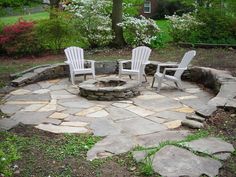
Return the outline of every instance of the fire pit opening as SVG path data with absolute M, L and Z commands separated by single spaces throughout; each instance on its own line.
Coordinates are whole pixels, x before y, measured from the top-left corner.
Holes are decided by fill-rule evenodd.
M 138 89 L 139 84 L 137 81 L 131 80 L 128 81 L 116 78 L 102 78 L 104 79 L 94 80 L 89 80 L 84 82 L 79 85 L 80 93 L 80 95 L 90 100 L 99 100 L 104 101 L 119 100 L 123 100 L 139 95 L 140 93 Z
M 125 84 L 126 84 L 126 82 L 121 80 L 110 80 L 106 81 L 98 81 L 95 85 L 98 87 L 114 87 L 121 86 Z

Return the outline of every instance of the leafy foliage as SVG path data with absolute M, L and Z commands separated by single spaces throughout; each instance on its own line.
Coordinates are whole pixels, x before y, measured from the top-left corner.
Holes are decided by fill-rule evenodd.
M 0 0 L 0 7 L 18 7 L 26 5 L 31 5 L 33 3 L 41 3 L 41 1 L 39 0 Z
M 33 54 L 38 52 L 41 47 L 37 40 L 36 35 L 33 29 L 35 24 L 32 22 L 28 22 L 24 21 L 20 21 L 12 25 L 10 25 L 3 27 L 2 33 L 0 36 L 0 45 L 9 55 L 13 55 L 17 54 L 18 55 L 29 54 Z

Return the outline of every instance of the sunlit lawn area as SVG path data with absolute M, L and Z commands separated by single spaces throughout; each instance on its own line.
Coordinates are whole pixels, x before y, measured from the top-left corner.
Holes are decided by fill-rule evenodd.
M 37 13 L 26 15 L 15 16 L 3 17 L 0 18 L 0 21 L 4 23 L 5 24 L 12 24 L 18 21 L 19 19 L 20 18 L 21 18 L 28 21 L 35 21 L 44 19 L 48 19 L 49 17 L 49 13 L 47 12 L 40 12 L 38 13 Z

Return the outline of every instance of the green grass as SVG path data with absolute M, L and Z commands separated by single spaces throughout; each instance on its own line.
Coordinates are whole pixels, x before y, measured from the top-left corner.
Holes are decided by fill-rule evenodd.
M 40 13 L 36 13 L 28 15 L 13 16 L 5 17 L 0 18 L 0 22 L 4 23 L 5 24 L 13 24 L 19 20 L 21 18 L 27 21 L 35 21 L 44 19 L 48 19 L 49 17 L 49 13 L 47 12 L 38 12 Z
M 159 27 L 161 30 L 163 41 L 165 43 L 171 42 L 173 40 L 170 34 L 169 33 L 169 26 L 170 24 L 168 20 L 157 20 L 156 22 Z

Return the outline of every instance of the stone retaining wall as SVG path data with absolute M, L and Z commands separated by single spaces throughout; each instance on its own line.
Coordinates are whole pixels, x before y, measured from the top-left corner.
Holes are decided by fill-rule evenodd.
M 209 107 L 204 110 L 199 110 L 199 114 L 206 116 L 210 115 L 211 113 L 215 111 L 217 106 L 228 107 L 236 107 L 236 78 L 232 76 L 229 72 L 203 67 L 191 67 L 186 71 L 184 73 L 182 79 L 202 84 L 206 87 L 212 89 L 216 95 L 213 99 L 209 101 Z M 32 68 L 27 70 L 20 73 L 15 74 L 11 76 L 14 80 L 10 83 L 14 87 L 22 86 L 44 80 L 53 79 L 63 77 L 69 77 L 69 66 L 63 63 L 62 64 L 44 65 Z M 96 74 L 118 74 L 118 61 L 99 61 L 95 63 L 96 70 Z M 146 66 L 146 73 L 149 75 L 154 75 L 157 67 L 158 62 L 152 61 L 150 62 L 152 63 Z M 129 65 L 127 63 L 127 68 Z

